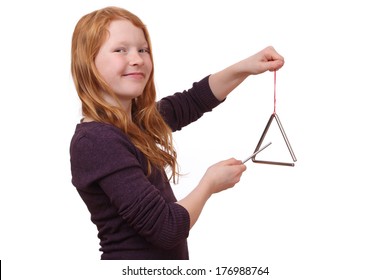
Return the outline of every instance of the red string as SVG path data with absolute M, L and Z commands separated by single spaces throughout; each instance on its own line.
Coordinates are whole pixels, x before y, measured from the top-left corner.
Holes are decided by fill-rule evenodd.
M 276 69 L 274 72 L 274 111 L 273 113 L 275 116 L 276 112 Z

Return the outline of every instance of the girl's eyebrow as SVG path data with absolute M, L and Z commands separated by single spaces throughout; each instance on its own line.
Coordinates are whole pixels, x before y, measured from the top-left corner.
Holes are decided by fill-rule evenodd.
M 132 42 L 127 40 L 121 40 L 114 43 L 117 43 L 115 44 L 126 45 L 133 45 L 148 46 L 148 45 L 147 41 L 142 41 L 141 43 L 137 42 L 132 41 L 134 42 Z

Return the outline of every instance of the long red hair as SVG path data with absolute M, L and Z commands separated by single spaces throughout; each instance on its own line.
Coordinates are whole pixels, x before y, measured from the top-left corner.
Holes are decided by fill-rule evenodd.
M 158 111 L 156 104 L 156 91 L 154 81 L 154 71 L 153 68 L 149 80 L 146 85 L 143 94 L 133 100 L 131 116 L 120 106 L 112 106 L 103 99 L 102 92 L 109 94 L 118 101 L 116 95 L 103 79 L 97 70 L 94 62 L 98 52 L 108 35 L 108 27 L 112 20 L 123 19 L 128 20 L 137 27 L 142 29 L 149 47 L 151 59 L 153 64 L 152 48 L 149 34 L 147 28 L 137 16 L 124 9 L 116 7 L 106 7 L 83 16 L 78 22 L 73 33 L 71 55 L 71 70 L 73 79 L 77 92 L 82 104 L 82 114 L 96 121 L 111 124 L 119 128 L 129 137 L 132 142 L 146 157 L 148 161 L 148 176 L 152 170 L 152 165 L 163 171 L 168 166 L 171 170 L 171 177 L 175 180 L 177 173 L 176 153 L 172 143 L 172 132 Z

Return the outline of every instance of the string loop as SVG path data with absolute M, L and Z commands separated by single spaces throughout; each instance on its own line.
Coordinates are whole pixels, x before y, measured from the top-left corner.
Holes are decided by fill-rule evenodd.
M 274 111 L 273 113 L 275 116 L 276 112 L 276 69 L 274 72 Z

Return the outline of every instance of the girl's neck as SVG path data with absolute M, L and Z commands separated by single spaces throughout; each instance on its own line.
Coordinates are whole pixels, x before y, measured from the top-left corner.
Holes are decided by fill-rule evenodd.
M 81 120 L 82 123 L 91 122 L 95 121 L 95 120 L 89 117 L 83 117 Z

